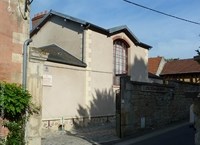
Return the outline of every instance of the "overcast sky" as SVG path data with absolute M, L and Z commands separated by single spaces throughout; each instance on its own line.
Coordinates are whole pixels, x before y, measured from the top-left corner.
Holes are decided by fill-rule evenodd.
M 193 58 L 193 56 L 197 54 L 194 50 L 199 49 L 200 43 L 200 25 L 198 25 L 179 20 L 156 13 L 139 7 L 126 2 L 122 0 L 33 0 L 31 7 L 31 18 L 37 13 L 47 10 L 54 10 L 89 22 L 104 28 L 109 28 L 122 25 L 127 25 L 140 41 L 149 45 L 153 47 L 149 52 L 149 57 L 163 56 L 166 58 Z M 131 1 L 147 7 L 186 19 L 200 23 L 200 0 L 129 0 Z

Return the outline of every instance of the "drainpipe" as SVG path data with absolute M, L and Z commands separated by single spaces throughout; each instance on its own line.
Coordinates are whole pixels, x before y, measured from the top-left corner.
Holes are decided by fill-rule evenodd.
M 23 47 L 23 72 L 22 76 L 23 74 L 22 79 L 22 86 L 24 90 L 26 90 L 27 84 L 27 62 L 28 54 L 27 52 L 28 46 L 32 41 L 32 39 L 28 39 L 24 42 Z M 27 128 L 28 122 L 26 119 L 25 128 L 25 135 L 24 140 L 25 138 L 25 143 L 27 143 L 27 139 L 28 133 Z M 28 116 L 28 112 L 26 109 L 26 116 Z
M 23 47 L 23 67 L 22 82 L 22 86 L 25 90 L 27 86 L 27 60 L 28 56 L 27 52 L 28 46 L 32 41 L 32 39 L 28 39 L 24 42 Z

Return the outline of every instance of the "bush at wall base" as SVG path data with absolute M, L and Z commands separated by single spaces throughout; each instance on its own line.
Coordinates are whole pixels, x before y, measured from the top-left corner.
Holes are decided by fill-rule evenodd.
M 31 102 L 31 97 L 30 93 L 26 90 L 23 89 L 22 86 L 17 84 L 13 83 L 0 82 L 0 110 L 1 110 L 0 114 L 4 121 L 3 125 L 8 128 L 9 132 L 4 143 L 6 145 L 25 145 L 24 137 L 25 133 L 25 125 L 27 120 L 31 114 L 36 113 L 38 112 L 38 108 L 35 107 Z

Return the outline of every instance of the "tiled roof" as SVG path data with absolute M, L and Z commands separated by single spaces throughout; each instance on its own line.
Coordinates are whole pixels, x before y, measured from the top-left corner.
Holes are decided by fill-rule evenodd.
M 67 52 L 65 50 L 54 44 L 46 46 L 44 46 L 37 49 L 40 49 L 42 51 L 49 53 L 47 61 L 51 61 L 52 62 L 66 64 L 74 66 L 84 67 L 88 66 L 86 64 L 75 57 Z
M 161 61 L 162 57 L 155 57 L 153 58 L 149 58 L 148 61 L 148 72 L 153 73 L 151 74 L 156 74 Z
M 200 73 L 200 64 L 197 63 L 199 62 L 194 61 L 193 57 L 192 59 L 173 60 L 166 63 L 163 69 L 163 70 L 160 75 L 175 74 L 180 74 L 195 73 Z

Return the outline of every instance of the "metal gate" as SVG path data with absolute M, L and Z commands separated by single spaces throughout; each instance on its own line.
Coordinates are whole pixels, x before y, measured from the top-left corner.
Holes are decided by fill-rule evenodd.
M 121 102 L 120 91 L 117 91 L 116 96 L 116 130 L 117 136 L 121 138 L 122 137 L 121 134 Z

